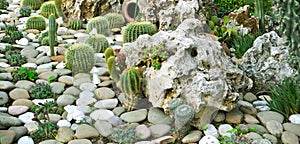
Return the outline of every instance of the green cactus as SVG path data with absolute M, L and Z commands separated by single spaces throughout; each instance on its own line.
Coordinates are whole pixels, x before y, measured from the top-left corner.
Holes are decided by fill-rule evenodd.
M 107 40 L 104 36 L 100 35 L 91 35 L 86 39 L 85 43 L 90 45 L 95 49 L 93 50 L 97 53 L 103 53 L 106 49 L 107 48 L 109 47 L 109 44 Z
M 105 55 L 105 60 L 107 63 L 107 59 L 111 56 L 114 56 L 114 49 L 110 47 L 106 49 L 104 53 Z
M 82 21 L 78 20 L 72 20 L 68 21 L 68 28 L 75 29 L 73 30 L 77 30 L 81 29 L 83 24 Z
M 67 68 L 73 71 L 74 74 L 81 73 L 89 73 L 92 68 L 93 67 L 95 62 L 94 51 L 92 47 L 86 44 L 81 43 L 79 44 L 75 44 L 70 47 L 66 53 L 65 60 L 66 64 L 66 68 Z
M 0 9 L 6 9 L 8 7 L 9 3 L 5 0 L 0 0 Z
M 176 98 L 172 99 L 169 103 L 169 111 L 171 115 L 175 115 L 175 111 L 178 106 L 185 104 L 185 100 L 184 102 L 181 98 Z
M 31 11 L 30 7 L 21 7 L 19 11 L 20 15 L 23 17 L 29 17 L 31 15 Z
M 140 74 L 136 67 L 129 67 L 123 71 L 120 77 L 120 87 L 121 91 L 125 94 L 124 108 L 128 110 L 129 111 L 133 109 L 139 99 L 139 95 L 141 87 L 141 79 Z
M 186 104 L 182 104 L 184 105 L 181 105 L 176 108 L 174 118 L 175 116 L 175 127 L 176 131 L 178 131 L 180 135 L 185 135 L 188 131 L 190 128 L 190 123 L 193 118 L 195 113 L 193 107 L 190 106 Z
M 140 35 L 147 34 L 152 35 L 156 33 L 157 31 L 157 29 L 155 25 L 149 22 L 131 22 L 133 23 L 129 23 L 126 27 L 123 34 L 123 43 L 126 43 L 135 41 Z
M 52 13 L 49 17 L 49 28 L 48 32 L 50 51 L 50 55 L 53 56 L 55 55 L 54 51 L 54 47 L 56 36 L 56 20 L 54 15 Z
M 264 13 L 264 9 L 263 0 L 255 0 L 255 16 L 258 17 L 259 21 L 259 28 L 261 33 L 264 33 L 265 32 L 265 28 L 264 15 L 265 17 Z
M 62 9 L 62 0 L 54 0 L 55 7 L 57 11 L 58 16 L 62 17 L 63 21 L 65 21 L 65 16 Z
M 107 20 L 108 20 L 110 29 L 115 28 L 120 28 L 124 25 L 125 21 L 123 16 L 121 14 L 113 13 L 109 13 L 104 16 Z
M 107 59 L 106 63 L 108 70 L 109 73 L 112 79 L 116 82 L 118 82 L 120 78 L 119 76 L 120 72 L 117 70 L 116 65 L 115 56 L 111 56 Z
M 34 10 L 38 10 L 41 6 L 43 2 L 42 0 L 22 0 L 21 5 L 22 7 L 27 6 Z
M 37 15 L 38 16 L 33 16 L 29 17 L 29 18 L 26 23 L 26 29 L 36 29 L 42 31 L 40 30 L 45 30 L 46 28 L 46 23 L 45 19 L 41 16 Z
M 89 20 L 87 24 L 87 32 L 91 32 L 94 28 L 96 29 L 98 34 L 108 35 L 110 32 L 108 20 L 105 17 L 101 16 L 97 16 L 99 17 L 95 17 Z
M 52 14 L 54 14 L 56 18 L 58 17 L 55 6 L 54 1 L 46 1 L 48 2 L 44 2 L 41 7 L 40 10 L 40 14 L 46 18 L 47 18 Z

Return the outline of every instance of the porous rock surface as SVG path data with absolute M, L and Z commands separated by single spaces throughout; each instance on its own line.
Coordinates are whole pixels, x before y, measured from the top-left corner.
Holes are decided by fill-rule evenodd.
M 125 44 L 120 54 L 125 54 L 127 57 L 126 62 L 128 66 L 133 66 L 137 65 L 141 62 L 141 58 L 145 49 L 153 46 L 164 45 L 166 50 L 169 55 L 168 59 L 163 62 L 159 70 L 155 70 L 151 67 L 146 69 L 144 72 L 144 77 L 143 81 L 145 86 L 144 89 L 145 94 L 154 107 L 163 107 L 167 112 L 168 102 L 174 98 L 179 97 L 185 100 L 189 105 L 193 106 L 196 113 L 195 115 L 194 122 L 196 127 L 201 128 L 201 126 L 210 122 L 218 110 L 222 110 L 229 111 L 235 107 L 237 101 L 241 91 L 252 87 L 252 80 L 245 76 L 238 66 L 232 63 L 226 55 L 219 42 L 215 41 L 208 37 L 203 32 L 203 25 L 198 19 L 186 19 L 177 29 L 176 31 L 168 32 L 161 31 L 154 35 L 153 36 L 145 35 L 140 36 L 135 42 Z

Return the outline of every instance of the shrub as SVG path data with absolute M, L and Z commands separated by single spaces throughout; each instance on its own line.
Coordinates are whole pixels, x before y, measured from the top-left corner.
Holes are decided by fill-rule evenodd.
M 94 28 L 96 29 L 98 34 L 108 35 L 110 32 L 108 20 L 105 17 L 101 16 L 97 16 L 99 17 L 95 17 L 89 20 L 87 24 L 87 32 L 91 32 Z
M 13 80 L 15 82 L 21 80 L 26 80 L 35 81 L 38 77 L 38 76 L 34 69 L 32 68 L 20 67 L 22 68 L 17 69 L 17 70 L 12 72 Z
M 126 43 L 135 41 L 140 35 L 147 34 L 152 35 L 156 33 L 157 31 L 157 29 L 155 25 L 149 22 L 131 22 L 133 23 L 129 23 L 126 27 L 123 34 L 123 43 Z
M 31 11 L 30 7 L 21 7 L 19 11 L 20 15 L 23 17 L 29 17 L 31 15 Z
M 32 87 L 29 91 L 31 97 L 35 99 L 39 99 L 52 98 L 54 97 L 54 92 L 53 94 L 52 89 L 49 84 L 45 83 L 40 83 Z
M 45 30 L 46 28 L 46 23 L 45 19 L 41 16 L 37 15 L 38 16 L 33 16 L 29 17 L 29 18 L 26 22 L 26 29 L 36 29 L 42 31 L 40 30 Z
M 38 10 L 41 6 L 43 2 L 41 1 L 43 0 L 22 0 L 21 5 L 23 7 L 27 6 L 34 10 Z

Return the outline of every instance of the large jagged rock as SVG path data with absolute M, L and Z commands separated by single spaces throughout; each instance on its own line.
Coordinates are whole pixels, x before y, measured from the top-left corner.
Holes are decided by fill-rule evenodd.
M 254 80 L 255 87 L 254 87 L 256 91 L 266 91 L 271 85 L 280 84 L 285 77 L 290 77 L 296 74 L 296 70 L 290 67 L 288 63 L 289 53 L 289 47 L 285 45 L 285 41 L 281 38 L 280 38 L 276 32 L 272 31 L 259 37 L 254 41 L 253 46 L 249 49 L 247 51 L 243 56 L 241 64 L 242 69 L 246 74 L 249 77 Z
M 140 36 L 135 42 L 124 44 L 124 48 L 121 50 L 121 54 L 125 54 L 127 56 L 126 60 L 127 66 L 134 66 L 139 64 L 146 48 L 155 46 L 164 45 L 166 50 L 169 55 L 168 59 L 163 62 L 159 70 L 155 70 L 151 67 L 146 69 L 143 74 L 144 93 L 148 98 L 154 107 L 162 107 L 167 111 L 169 101 L 177 97 L 181 98 L 195 109 L 194 125 L 200 129 L 204 124 L 210 123 L 217 111 L 222 110 L 229 111 L 234 108 L 239 98 L 241 91 L 252 87 L 252 80 L 243 75 L 243 71 L 239 69 L 237 65 L 233 64 L 222 48 L 220 43 L 203 34 L 204 24 L 196 19 L 186 19 L 177 29 L 176 31 L 169 32 L 161 31 L 154 35 L 153 36 L 145 35 Z
M 89 19 L 112 11 L 115 12 L 121 11 L 120 10 L 119 0 L 62 0 L 63 4 L 64 13 L 68 19 L 76 19 L 81 20 L 85 22 Z

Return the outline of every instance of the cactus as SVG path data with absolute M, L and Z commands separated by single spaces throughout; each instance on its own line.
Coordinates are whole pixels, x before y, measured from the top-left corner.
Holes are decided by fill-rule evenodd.
M 102 16 L 98 16 L 100 17 L 95 17 L 89 20 L 87 24 L 87 32 L 91 32 L 94 28 L 96 29 L 98 34 L 108 35 L 110 32 L 108 20 L 104 17 Z
M 124 18 L 121 14 L 113 13 L 109 13 L 104 16 L 107 20 L 108 20 L 110 29 L 115 28 L 119 28 L 123 26 L 125 22 Z
M 73 30 L 77 30 L 81 29 L 83 24 L 82 25 L 82 21 L 78 20 L 71 20 L 69 21 L 68 22 L 68 28 L 75 29 Z
M 106 49 L 104 53 L 105 55 L 105 60 L 107 63 L 107 59 L 111 56 L 114 56 L 114 49 L 109 47 L 109 48 Z
M 259 21 L 259 28 L 261 33 L 264 33 L 265 31 L 264 15 L 264 11 L 263 0 L 255 0 L 255 16 L 258 17 Z
M 175 111 L 175 128 L 180 134 L 181 135 L 185 135 L 189 129 L 190 127 L 190 123 L 191 121 L 194 117 L 195 112 L 194 111 L 193 107 L 190 106 L 186 104 L 184 104 L 179 106 L 178 106 Z
M 41 6 L 43 2 L 42 0 L 22 0 L 21 5 L 22 7 L 27 6 L 34 10 L 38 10 Z
M 0 0 L 0 9 L 6 9 L 8 7 L 9 3 L 5 0 Z
M 141 87 L 141 79 L 140 74 L 136 67 L 129 67 L 123 71 L 120 77 L 120 88 L 121 90 L 125 95 L 124 107 L 129 111 L 132 110 L 139 99 L 139 94 Z
M 58 17 L 55 6 L 54 1 L 46 1 L 48 2 L 44 2 L 41 7 L 40 10 L 40 14 L 46 18 L 47 18 L 52 14 L 54 14 L 56 18 Z
M 53 56 L 55 55 L 54 51 L 54 47 L 56 36 L 56 22 L 55 17 L 52 13 L 49 17 L 49 28 L 48 32 L 50 51 L 50 55 Z
M 123 42 L 126 43 L 135 41 L 140 35 L 147 34 L 152 35 L 156 33 L 157 31 L 157 29 L 155 25 L 149 22 L 131 22 L 133 23 L 129 23 L 126 27 L 123 34 Z
M 65 16 L 62 9 L 62 0 L 54 0 L 55 7 L 57 11 L 58 16 L 62 17 L 63 21 L 65 21 Z
M 172 99 L 169 103 L 169 111 L 171 115 L 175 115 L 175 111 L 178 106 L 185 104 L 185 100 L 184 102 L 181 98 L 174 98 L 176 99 Z
M 29 17 L 29 18 L 26 23 L 26 29 L 37 29 L 41 31 L 41 30 L 45 30 L 46 28 L 46 23 L 45 19 L 41 16 L 37 15 L 38 16 L 33 16 Z
M 94 55 L 94 51 L 92 47 L 86 44 L 82 44 L 82 43 L 80 44 L 75 44 L 70 47 L 66 53 L 65 60 L 66 64 L 66 68 L 67 68 L 73 71 L 74 74 L 81 73 L 81 72 L 85 73 L 89 73 L 92 68 L 94 65 L 94 59 L 95 61 Z
M 19 12 L 22 17 L 26 17 L 30 16 L 31 12 L 31 11 L 30 7 L 21 7 L 19 11 Z
M 90 45 L 95 49 L 93 50 L 97 53 L 103 53 L 106 49 L 107 48 L 109 47 L 109 44 L 107 40 L 104 36 L 100 35 L 91 35 L 86 39 L 85 43 Z
M 108 70 L 109 73 L 112 79 L 116 82 L 118 82 L 120 78 L 119 76 L 120 72 L 117 70 L 116 65 L 115 56 L 111 56 L 107 59 L 106 63 Z

